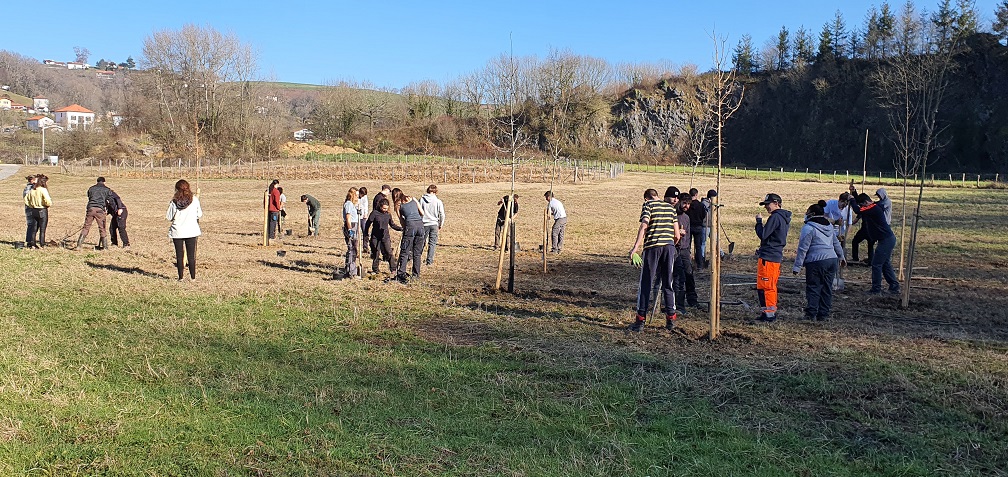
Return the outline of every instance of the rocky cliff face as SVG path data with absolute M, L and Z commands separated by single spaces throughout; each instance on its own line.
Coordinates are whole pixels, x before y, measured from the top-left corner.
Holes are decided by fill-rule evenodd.
M 667 81 L 662 81 L 655 89 L 648 91 L 638 88 L 629 90 L 612 108 L 612 115 L 615 120 L 611 131 L 615 146 L 624 153 L 669 158 L 688 154 L 683 145 L 687 143 L 686 131 L 688 118 L 684 105 L 683 92 Z
M 892 139 L 893 131 L 869 78 L 879 68 L 877 63 L 863 59 L 812 65 L 804 69 L 762 74 L 747 80 L 744 103 L 724 127 L 726 164 L 754 167 L 782 167 L 833 170 L 861 170 L 865 156 L 865 132 L 869 132 L 867 154 L 869 171 L 892 171 L 895 154 Z M 978 34 L 971 38 L 955 59 L 956 63 L 940 114 L 942 148 L 933 154 L 928 170 L 933 172 L 1008 173 L 1008 49 L 989 34 Z M 685 86 L 664 81 L 651 89 L 632 89 L 616 101 L 612 109 L 613 123 L 611 130 L 614 145 L 624 154 L 653 156 L 672 161 L 689 162 Z

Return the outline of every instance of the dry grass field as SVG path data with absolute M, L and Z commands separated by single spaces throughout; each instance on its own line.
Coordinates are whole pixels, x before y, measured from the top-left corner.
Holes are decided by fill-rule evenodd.
M 83 251 L 57 247 L 7 252 L 8 260 L 31 261 L 60 284 L 32 283 L 31 272 L 9 278 L 2 292 L 22 297 L 31 292 L 44 304 L 47 286 L 106 292 L 109 299 L 162 289 L 212 302 L 252 297 L 284 307 L 298 306 L 321 294 L 333 310 L 315 310 L 322 317 L 341 310 L 358 320 L 371 320 L 447 350 L 495 345 L 562 367 L 617 360 L 625 353 L 650 357 L 660 365 L 626 365 L 626 381 L 644 390 L 656 378 L 675 393 L 662 396 L 641 394 L 641 407 L 649 400 L 704 400 L 720 416 L 755 436 L 789 433 L 807 440 L 803 452 L 837 453 L 852 461 L 866 449 L 881 449 L 899 457 L 925 452 L 925 470 L 913 467 L 907 473 L 1003 475 L 1008 463 L 1004 423 L 1008 404 L 1008 221 L 1004 216 L 1008 192 L 997 190 L 926 190 L 916 276 L 909 309 L 899 310 L 896 296 L 868 297 L 869 267 L 846 267 L 847 290 L 836 298 L 831 321 L 821 323 L 801 322 L 805 282 L 789 273 L 804 210 L 814 200 L 835 198 L 843 188 L 806 182 L 724 181 L 720 192 L 726 236 L 736 243 L 733 255 L 724 261 L 723 336 L 713 342 L 707 339 L 707 314 L 690 310 L 678 334 L 662 332 L 657 319 L 641 334 L 626 335 L 621 329 L 631 320 L 638 273 L 627 261 L 645 188 L 690 187 L 690 177 L 630 172 L 615 180 L 556 187 L 555 194 L 566 206 L 569 218 L 563 255 L 550 257 L 545 275 L 538 251 L 547 184 L 519 184 L 518 240 L 520 244 L 514 294 L 493 291 L 497 256 L 491 249 L 497 200 L 510 189 L 506 183 L 442 185 L 439 192 L 448 213 L 434 265 L 423 269 L 421 279 L 404 286 L 379 279 L 333 280 L 345 252 L 336 216 L 348 187 L 366 185 L 374 197 L 381 183 L 280 180 L 288 198 L 287 228 L 293 233 L 266 247 L 261 246 L 262 194 L 267 182 L 243 180 L 202 180 L 203 234 L 199 241 L 197 281 L 176 283 L 173 254 L 164 217 L 174 180 L 108 179 L 129 208 L 130 249 L 92 250 L 99 234 L 93 228 Z M 758 314 L 754 286 L 756 237 L 752 227 L 764 193 L 778 192 L 794 215 L 781 278 L 780 321 L 767 325 L 748 322 Z M 95 180 L 38 168 L 50 176 L 49 240 L 75 239 L 84 217 L 85 191 Z M 21 173 L 0 182 L 0 213 L 12 219 L 0 235 L 7 248 L 24 239 L 21 199 L 24 175 L 37 169 L 22 168 Z M 323 205 L 322 237 L 306 237 L 306 208 L 297 200 L 304 192 L 319 198 Z M 869 473 L 898 473 L 898 458 L 868 465 Z M 390 183 L 417 197 L 427 184 Z M 19 430 L 8 418 L 4 442 L 16 441 Z M 697 275 L 701 301 L 709 289 L 709 274 Z M 710 177 L 698 177 L 692 185 L 704 192 L 715 184 Z M 640 470 L 630 465 L 609 472 L 634 473 Z M 900 191 L 890 190 L 898 216 Z M 20 317 L 7 315 L 4 320 L 14 327 Z M 408 315 L 416 309 L 424 310 L 419 319 Z

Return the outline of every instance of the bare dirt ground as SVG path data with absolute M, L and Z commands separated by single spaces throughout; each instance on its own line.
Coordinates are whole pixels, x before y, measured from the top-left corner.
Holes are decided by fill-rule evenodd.
M 466 323 L 466 311 L 546 330 L 575 330 L 598 339 L 665 353 L 693 349 L 714 354 L 815 352 L 829 346 L 885 347 L 897 339 L 907 351 L 923 342 L 950 347 L 979 345 L 1004 359 L 1008 329 L 1008 277 L 1005 254 L 1008 249 L 1007 224 L 999 215 L 1008 198 L 1005 191 L 927 192 L 912 304 L 907 310 L 899 309 L 896 296 L 866 296 L 871 270 L 865 266 L 849 266 L 845 271 L 848 289 L 836 297 L 832 320 L 825 323 L 799 322 L 804 304 L 804 280 L 789 273 L 805 208 L 816 199 L 834 198 L 844 188 L 838 185 L 724 180 L 720 197 L 724 206 L 722 247 L 727 249 L 726 237 L 736 243 L 734 254 L 724 260 L 723 337 L 714 343 L 707 342 L 707 314 L 691 308 L 678 335 L 659 334 L 657 319 L 642 335 L 626 336 L 621 330 L 631 319 L 639 272 L 628 263 L 627 252 L 634 238 L 643 189 L 651 187 L 661 190 L 670 184 L 689 189 L 689 177 L 632 172 L 612 181 L 556 186 L 555 195 L 566 204 L 569 215 L 564 253 L 550 258 L 545 275 L 537 248 L 541 238 L 544 184 L 519 184 L 518 251 L 514 294 L 493 291 L 498 256 L 491 249 L 497 200 L 509 191 L 509 183 L 442 186 L 439 196 L 445 201 L 448 219 L 442 232 L 435 265 L 424 268 L 421 280 L 406 287 L 385 283 L 378 277 L 353 282 L 331 280 L 345 252 L 336 214 L 350 185 L 366 185 L 372 191 L 380 190 L 380 183 L 280 180 L 288 199 L 286 228 L 292 233 L 267 247 L 261 246 L 263 182 L 244 180 L 204 180 L 200 185 L 204 215 L 198 257 L 200 280 L 190 286 L 209 294 L 270 293 L 289 288 L 317 287 L 336 296 L 351 293 L 396 293 L 447 305 L 444 321 L 420 326 L 422 334 L 443 342 L 477 342 L 483 334 Z M 164 213 L 171 195 L 173 180 L 110 179 L 108 184 L 122 196 L 130 211 L 129 232 L 133 247 L 100 252 L 72 251 L 57 247 L 33 252 L 43 265 L 49 254 L 74 255 L 96 280 L 135 280 L 137 287 L 158 286 L 175 275 Z M 755 214 L 763 210 L 756 203 L 769 191 L 779 192 L 794 216 L 782 270 L 779 323 L 755 325 L 748 322 L 758 313 L 754 287 Z M 37 170 L 49 174 L 52 199 L 48 237 L 51 244 L 75 239 L 84 219 L 85 192 L 94 179 L 65 176 L 55 169 L 33 168 L 2 181 L 4 214 L 16 219 L 0 236 L 9 246 L 24 239 L 21 202 L 22 176 Z M 306 210 L 298 199 L 307 192 L 323 203 L 322 237 L 306 237 Z M 710 274 L 696 274 L 701 301 L 707 301 Z M 390 183 L 414 195 L 420 196 L 427 184 Z M 703 191 L 714 186 L 712 177 L 698 177 L 692 185 Z M 957 208 L 953 218 L 942 205 L 949 200 L 973 205 Z M 87 241 L 92 249 L 99 238 L 94 228 Z

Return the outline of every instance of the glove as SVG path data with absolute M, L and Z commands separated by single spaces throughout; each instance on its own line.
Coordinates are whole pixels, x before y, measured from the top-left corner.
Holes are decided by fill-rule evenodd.
M 285 210 L 281 210 L 280 213 L 281 217 L 286 217 L 287 214 Z
M 635 252 L 631 256 L 631 263 L 635 266 L 639 268 L 641 268 L 643 264 L 643 261 L 641 255 Z
M 354 229 L 350 229 L 349 231 L 348 229 L 348 237 L 352 239 L 355 238 L 356 234 L 356 232 Z
M 799 270 L 793 270 L 793 275 L 797 276 L 799 274 Z

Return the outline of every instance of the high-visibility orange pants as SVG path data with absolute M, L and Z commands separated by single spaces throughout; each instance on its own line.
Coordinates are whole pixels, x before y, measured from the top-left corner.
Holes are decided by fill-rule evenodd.
M 777 262 L 770 262 L 760 258 L 757 267 L 757 293 L 761 307 L 761 311 L 767 316 L 775 316 L 777 309 L 777 288 L 781 263 Z

